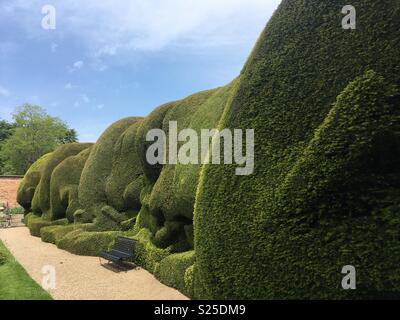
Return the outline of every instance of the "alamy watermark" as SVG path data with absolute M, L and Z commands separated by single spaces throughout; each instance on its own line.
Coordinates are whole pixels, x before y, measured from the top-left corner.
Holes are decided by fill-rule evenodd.
M 44 5 L 41 11 L 44 16 L 43 17 L 41 23 L 42 28 L 45 30 L 55 30 L 56 28 L 56 10 L 54 6 L 50 5 Z
M 56 270 L 54 266 L 48 265 L 44 265 L 46 266 L 43 266 L 41 271 L 43 276 L 42 279 L 42 287 L 46 290 L 55 290 L 56 288 Z
M 220 131 L 216 129 L 201 129 L 199 138 L 198 132 L 192 129 L 185 129 L 178 131 L 178 126 L 176 121 L 169 121 L 168 139 L 166 133 L 160 129 L 153 129 L 149 131 L 146 136 L 146 141 L 151 142 L 155 142 L 146 150 L 146 159 L 148 163 L 152 165 L 159 164 L 165 165 L 166 164 L 221 164 L 223 158 L 223 164 L 236 164 L 241 167 L 236 168 L 235 175 L 251 175 L 254 171 L 254 129 L 249 129 L 245 130 L 245 142 L 244 144 L 243 130 L 239 129 L 230 130 L 226 129 Z M 223 154 L 220 153 L 223 139 Z M 178 148 L 178 142 L 185 143 Z M 168 140 L 168 153 L 167 150 L 167 138 Z
M 345 290 L 356 290 L 356 269 L 354 266 L 350 265 L 347 265 L 343 267 L 341 273 L 343 274 L 347 274 L 343 277 L 342 282 L 342 288 Z
M 351 30 L 356 29 L 356 10 L 354 6 L 350 5 L 347 5 L 342 8 L 342 14 L 346 14 L 345 15 L 342 20 L 342 28 L 346 30 L 353 29 Z

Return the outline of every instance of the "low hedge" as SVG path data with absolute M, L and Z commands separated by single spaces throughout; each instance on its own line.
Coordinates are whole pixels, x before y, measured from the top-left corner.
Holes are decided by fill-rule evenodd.
M 101 251 L 108 251 L 115 241 L 116 237 L 125 235 L 125 233 L 120 231 L 94 232 L 88 232 L 81 229 L 77 229 L 67 234 L 62 238 L 58 241 L 57 246 L 59 248 L 65 250 L 74 254 L 88 256 L 98 256 Z
M 37 217 L 35 218 L 31 217 L 28 221 L 27 225 L 29 229 L 32 236 L 40 237 L 41 235 L 40 230 L 44 227 L 60 225 L 65 225 L 69 224 L 67 219 L 63 219 L 54 221 L 47 220 Z
M 24 217 L 23 221 L 26 226 L 28 226 L 30 220 L 33 219 L 39 219 L 41 218 L 37 216 L 33 213 L 31 212 L 27 214 Z
M 186 295 L 190 296 L 192 291 L 190 288 L 192 283 L 190 273 L 187 275 L 188 289 L 186 285 L 185 278 L 186 272 L 188 268 L 192 267 L 195 261 L 195 251 L 193 250 L 188 252 L 173 254 L 165 258 L 159 263 L 154 271 L 154 275 L 163 283 L 168 286 L 175 288 Z
M 194 280 L 195 268 L 195 264 L 192 265 L 186 269 L 184 277 L 185 287 L 186 293 L 188 297 L 195 297 Z
M 58 225 L 52 226 L 42 227 L 40 231 L 40 235 L 43 242 L 57 244 L 64 236 L 78 228 L 78 226 L 72 224 L 70 225 Z
M 156 268 L 157 268 L 159 263 L 165 258 L 171 254 L 170 249 L 171 248 L 161 249 L 154 245 L 152 241 L 152 235 L 151 231 L 146 228 L 142 228 L 133 238 L 137 241 L 134 252 L 134 262 L 138 265 L 153 273 Z

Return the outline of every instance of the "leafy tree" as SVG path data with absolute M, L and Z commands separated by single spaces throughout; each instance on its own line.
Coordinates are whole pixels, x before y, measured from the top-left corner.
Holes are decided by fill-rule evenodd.
M 15 128 L 15 124 L 14 123 L 10 123 L 4 120 L 0 120 L 0 175 L 7 173 L 8 170 L 6 168 L 6 163 L 3 158 L 2 146 L 7 139 L 13 134 Z
M 15 129 L 15 125 L 14 123 L 10 123 L 4 120 L 0 120 L 0 143 L 5 141 L 7 139 L 13 134 L 13 130 Z
M 65 136 L 61 138 L 60 143 L 62 144 L 73 143 L 78 141 L 77 134 L 76 130 L 74 129 L 68 129 L 65 134 Z
M 29 167 L 38 159 L 43 155 L 54 150 L 60 144 L 76 141 L 76 134 L 75 130 L 71 129 L 62 121 L 59 118 L 48 115 L 44 109 L 39 106 L 28 104 L 17 108 L 13 116 L 15 128 L 12 135 L 3 143 L 1 156 L 5 164 L 3 170 L 14 174 L 24 174 Z

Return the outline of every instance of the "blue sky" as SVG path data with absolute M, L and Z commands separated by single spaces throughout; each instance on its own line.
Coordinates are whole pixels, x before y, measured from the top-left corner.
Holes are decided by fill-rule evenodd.
M 238 75 L 258 36 L 281 0 L 86 0 L 0 0 L 0 119 L 10 120 L 14 108 L 24 103 L 40 104 L 51 114 L 61 118 L 78 131 L 80 141 L 94 141 L 114 121 L 130 116 L 145 116 L 162 103 L 182 98 L 198 91 L 225 85 Z M 56 8 L 56 30 L 46 30 L 42 28 L 42 7 L 48 3 Z

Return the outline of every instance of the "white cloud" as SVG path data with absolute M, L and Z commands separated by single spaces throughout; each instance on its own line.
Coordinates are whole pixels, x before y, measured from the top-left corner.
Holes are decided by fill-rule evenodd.
M 84 63 L 82 61 L 78 61 L 74 63 L 73 66 L 73 67 L 77 69 L 81 69 L 83 67 Z
M 102 72 L 108 69 L 108 67 L 102 60 L 98 58 L 94 58 L 92 64 L 91 62 L 91 66 L 95 71 Z
M 94 55 L 96 57 L 107 56 L 112 56 L 116 55 L 118 47 L 116 45 L 112 46 L 107 45 L 105 46 L 100 48 Z
M 75 62 L 74 62 L 72 66 L 68 67 L 69 72 L 72 72 L 77 71 L 83 68 L 84 64 L 84 62 L 82 61 L 77 61 Z
M 2 86 L 0 84 L 0 96 L 5 97 L 9 97 L 10 95 L 10 94 L 9 90 L 8 90 Z
M 81 94 L 83 95 L 80 95 L 78 99 L 74 102 L 73 106 L 76 108 L 77 108 L 85 104 L 89 104 L 91 102 L 90 98 L 85 94 Z
M 52 43 L 51 46 L 51 50 L 54 54 L 55 53 L 58 47 L 59 46 L 55 43 Z
M 81 43 L 85 45 L 93 57 L 113 56 L 123 52 L 158 50 L 176 46 L 205 47 L 209 46 L 234 45 L 253 43 L 270 16 L 281 0 L 196 0 L 192 1 L 184 0 L 102 0 L 71 0 L 67 1 L 53 0 L 52 4 L 56 8 L 58 21 L 63 21 L 57 25 L 57 31 L 62 37 L 69 36 L 82 40 Z M 49 33 L 33 26 L 37 26 L 37 16 L 31 13 L 41 7 L 42 1 L 38 0 L 25 1 L 21 0 L 2 0 L 0 7 L 0 16 L 4 15 L 15 20 L 15 23 L 24 25 L 27 31 L 38 37 L 49 37 Z
M 64 89 L 69 90 L 77 88 L 78 87 L 70 83 L 67 83 L 64 87 Z
M 85 94 L 84 93 L 81 97 L 84 103 L 88 104 L 89 102 L 90 104 L 90 98 Z

